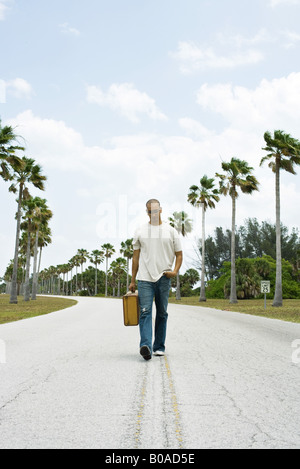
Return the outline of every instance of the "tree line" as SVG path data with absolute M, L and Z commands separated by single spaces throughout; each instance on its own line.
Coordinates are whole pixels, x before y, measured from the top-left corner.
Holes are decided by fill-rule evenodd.
M 266 221 L 259 222 L 256 218 L 249 218 L 245 220 L 243 225 L 236 228 L 235 238 L 236 252 L 236 258 L 261 258 L 264 256 L 269 256 L 276 260 L 276 225 Z M 207 280 L 217 279 L 221 276 L 223 263 L 230 262 L 231 256 L 231 229 L 223 230 L 223 227 L 216 227 L 213 235 L 206 237 L 205 263 Z M 290 234 L 287 227 L 281 224 L 281 236 L 282 258 L 290 262 L 293 271 L 300 282 L 300 241 L 298 228 L 292 228 Z M 201 240 L 199 240 L 195 250 L 198 259 L 194 263 L 199 271 L 201 268 L 201 255 L 202 249 L 201 244 Z
M 22 275 L 24 286 L 24 298 L 27 302 L 30 298 L 30 283 L 32 287 L 31 299 L 35 299 L 36 295 L 39 275 L 42 281 L 52 278 L 52 287 L 55 276 L 60 289 L 60 280 L 64 286 L 69 284 L 68 275 L 71 271 L 71 292 L 77 293 L 79 289 L 83 290 L 83 264 L 89 259 L 95 266 L 94 294 L 97 294 L 99 271 L 98 266 L 106 260 L 105 277 L 105 295 L 107 296 L 110 275 L 116 283 L 119 294 L 121 278 L 125 273 L 127 289 L 129 280 L 129 262 L 132 255 L 132 239 L 122 242 L 120 252 L 123 256 L 112 261 L 108 270 L 108 260 L 116 250 L 109 244 L 102 245 L 100 250 L 93 250 L 90 254 L 82 248 L 65 264 L 50 267 L 39 274 L 39 270 L 42 249 L 51 242 L 51 231 L 49 224 L 53 214 L 47 205 L 46 199 L 31 196 L 29 191 L 30 185 L 44 192 L 46 178 L 40 166 L 31 158 L 17 156 L 19 151 L 25 151 L 24 147 L 18 144 L 18 138 L 10 126 L 2 127 L 0 121 L 0 138 L 1 178 L 11 183 L 8 191 L 17 194 L 16 235 L 14 258 L 6 273 L 6 280 L 10 276 L 10 303 L 17 303 L 18 286 Z M 218 257 L 219 244 L 210 237 L 205 238 L 205 219 L 207 208 L 214 209 L 222 196 L 230 195 L 232 202 L 232 220 L 230 234 L 230 303 L 237 303 L 236 272 L 236 260 L 238 255 L 251 257 L 250 245 L 240 252 L 240 240 L 245 238 L 245 229 L 252 233 L 248 239 L 252 239 L 252 250 L 257 248 L 253 243 L 261 236 L 267 225 L 261 226 L 254 219 L 245 226 L 236 231 L 236 206 L 239 193 L 250 194 L 259 190 L 259 183 L 253 173 L 253 168 L 245 161 L 234 157 L 228 162 L 222 162 L 222 173 L 215 173 L 214 177 L 202 176 L 199 185 L 191 185 L 187 197 L 188 202 L 195 207 L 201 208 L 202 212 L 200 296 L 199 301 L 206 301 L 206 277 L 215 276 L 221 271 L 221 262 L 227 259 L 219 255 L 218 259 L 212 260 L 211 252 L 216 248 L 214 252 Z M 295 175 L 295 166 L 300 164 L 300 142 L 294 138 L 280 130 L 275 130 L 273 136 L 269 131 L 264 134 L 265 146 L 261 149 L 268 154 L 261 158 L 260 166 L 267 162 L 275 177 L 276 220 L 275 229 L 275 242 L 276 274 L 273 306 L 282 306 L 282 256 L 284 228 L 281 224 L 280 215 L 280 171 L 284 170 Z M 192 231 L 192 223 L 186 212 L 174 212 L 168 221 L 183 237 Z M 195 273 L 191 268 L 186 277 L 191 286 L 195 279 Z M 180 278 L 179 273 L 176 280 L 176 298 L 180 300 Z M 29 278 L 31 254 L 34 259 L 31 284 Z M 299 249 L 295 259 L 298 268 Z M 74 267 L 76 271 L 74 282 L 72 274 Z M 78 275 L 80 275 L 80 288 L 78 284 Z M 76 272 L 80 266 L 81 273 Z
M 42 248 L 51 242 L 51 231 L 49 226 L 49 222 L 53 215 L 47 204 L 47 200 L 39 197 L 33 197 L 28 190 L 32 186 L 44 192 L 45 186 L 46 176 L 42 174 L 42 169 L 40 165 L 36 163 L 34 159 L 23 156 L 19 156 L 19 152 L 24 152 L 26 148 L 17 142 L 22 138 L 15 134 L 14 129 L 10 126 L 2 127 L 0 122 L 0 175 L 3 180 L 10 183 L 9 192 L 17 195 L 16 232 L 14 256 L 12 266 L 10 292 L 10 303 L 17 303 L 18 274 L 21 267 L 24 271 L 24 300 L 29 302 L 30 296 L 30 289 L 29 285 L 30 271 L 30 260 L 32 252 L 34 257 L 32 291 L 31 299 L 36 300 L 38 277 L 38 251 L 42 252 Z
M 237 303 L 236 274 L 236 205 L 240 190 L 243 194 L 251 194 L 255 191 L 259 190 L 259 183 L 253 173 L 253 168 L 245 161 L 234 157 L 228 162 L 222 162 L 222 167 L 223 173 L 214 173 L 219 182 L 219 187 L 215 189 L 215 178 L 208 178 L 205 174 L 200 180 L 200 186 L 194 185 L 190 187 L 190 191 L 188 195 L 188 199 L 191 204 L 198 207 L 202 207 L 202 269 L 200 295 L 200 301 L 206 301 L 205 288 L 205 215 L 207 208 L 215 208 L 215 204 L 219 201 L 221 195 L 230 196 L 232 200 L 231 255 L 230 296 L 230 303 Z M 284 170 L 292 174 L 296 174 L 295 166 L 300 164 L 300 141 L 281 130 L 275 130 L 273 135 L 269 132 L 264 133 L 265 146 L 261 149 L 268 153 L 260 159 L 260 166 L 267 162 L 275 177 L 276 223 L 276 270 L 275 289 L 273 303 L 274 307 L 282 306 L 283 295 L 282 292 L 282 252 L 280 202 L 280 172 Z
M 109 260 L 116 252 L 115 247 L 109 243 L 104 243 L 101 248 L 89 252 L 85 249 L 78 249 L 77 253 L 66 263 L 55 266 L 51 266 L 41 271 L 40 276 L 40 288 L 42 293 L 60 294 L 69 295 L 77 294 L 93 296 L 100 294 L 117 296 L 121 296 L 121 286 L 123 292 L 124 280 L 127 290 L 129 283 L 129 261 L 132 257 L 133 253 L 133 239 L 128 239 L 121 243 L 120 254 L 124 256 L 119 256 L 108 265 Z M 84 265 L 89 261 L 95 266 L 84 269 Z M 99 269 L 100 265 L 105 262 L 105 272 Z

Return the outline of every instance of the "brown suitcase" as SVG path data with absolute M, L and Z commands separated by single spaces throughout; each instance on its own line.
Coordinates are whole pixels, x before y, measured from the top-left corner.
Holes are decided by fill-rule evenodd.
M 125 295 L 123 297 L 123 309 L 124 325 L 127 326 L 137 326 L 139 323 L 139 317 L 140 311 L 138 297 L 138 291 L 134 292 L 136 293 L 129 292 Z

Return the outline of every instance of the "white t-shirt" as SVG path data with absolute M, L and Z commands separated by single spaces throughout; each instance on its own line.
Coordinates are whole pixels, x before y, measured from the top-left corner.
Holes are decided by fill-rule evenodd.
M 158 281 L 166 270 L 173 270 L 173 264 L 175 257 L 175 253 L 182 250 L 181 243 L 179 235 L 175 229 L 165 222 L 160 225 L 155 226 L 148 222 L 139 227 L 135 232 L 133 242 L 133 250 L 140 250 L 139 267 L 137 278 L 139 280 L 154 282 Z

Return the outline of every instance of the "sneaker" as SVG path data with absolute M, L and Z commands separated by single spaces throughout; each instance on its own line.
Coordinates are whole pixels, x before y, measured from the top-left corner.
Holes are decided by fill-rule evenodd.
M 151 352 L 148 346 L 146 345 L 145 345 L 140 348 L 140 353 L 143 357 L 146 360 L 150 360 L 151 358 Z
M 165 352 L 160 350 L 158 350 L 154 352 L 153 351 L 153 355 L 158 356 L 164 356 L 165 354 Z

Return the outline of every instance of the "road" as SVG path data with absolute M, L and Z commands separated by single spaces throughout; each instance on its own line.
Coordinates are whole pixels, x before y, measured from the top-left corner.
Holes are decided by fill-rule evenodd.
M 166 350 L 166 357 L 154 357 L 147 363 L 138 353 L 139 334 L 137 327 L 124 327 L 121 300 L 80 297 L 77 305 L 59 312 L 0 326 L 0 449 L 38 449 L 42 448 L 77 449 L 132 449 L 273 448 L 300 448 L 300 363 L 298 351 L 293 345 L 300 347 L 300 325 L 236 313 L 182 305 L 169 305 L 169 317 Z

